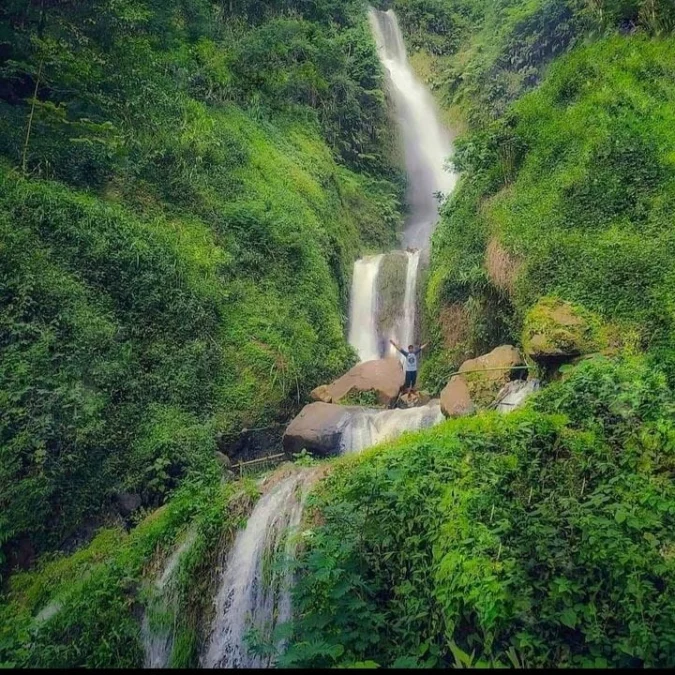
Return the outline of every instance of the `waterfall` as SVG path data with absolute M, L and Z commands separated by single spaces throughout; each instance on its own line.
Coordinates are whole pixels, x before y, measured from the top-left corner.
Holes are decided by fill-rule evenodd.
M 407 201 L 410 208 L 402 241 L 404 251 L 365 257 L 354 264 L 349 321 L 349 341 L 362 361 L 378 359 L 392 353 L 388 341 L 391 337 L 404 347 L 415 342 L 417 314 L 416 302 L 419 265 L 427 260 L 430 239 L 438 219 L 437 193 L 449 194 L 455 186 L 456 176 L 444 170 L 445 161 L 452 153 L 451 137 L 439 121 L 433 99 L 422 83 L 417 80 L 408 62 L 405 47 L 395 14 L 370 9 L 369 18 L 381 61 L 388 75 L 404 152 L 408 183 Z M 275 655 L 285 647 L 274 632 L 276 628 L 291 618 L 291 571 L 282 572 L 271 562 L 279 556 L 293 557 L 295 543 L 294 530 L 301 521 L 305 495 L 316 473 L 311 471 L 297 471 L 280 481 L 259 500 L 243 530 L 238 533 L 226 562 L 215 601 L 215 615 L 201 662 L 202 667 L 266 667 L 275 665 Z M 345 424 L 341 439 L 341 452 L 352 454 L 405 433 L 433 426 L 444 419 L 438 400 L 425 406 L 401 410 L 357 409 Z M 387 289 L 385 301 L 381 298 L 380 275 L 385 260 L 394 263 L 396 285 Z M 400 264 L 400 256 L 406 256 L 405 274 Z M 386 258 L 399 255 L 396 261 Z
M 387 341 L 394 339 L 404 347 L 415 342 L 417 280 L 420 261 L 427 262 L 430 239 L 439 216 L 437 194 L 449 195 L 455 187 L 457 175 L 444 169 L 446 162 L 452 154 L 452 137 L 440 121 L 435 103 L 429 91 L 417 78 L 408 61 L 406 50 L 395 13 L 391 10 L 384 12 L 370 8 L 369 19 L 380 59 L 388 76 L 389 89 L 392 95 L 405 158 L 405 166 L 408 179 L 407 202 L 410 210 L 403 236 L 403 248 L 408 250 L 409 259 L 405 287 L 401 292 L 404 297 L 402 314 L 389 334 L 379 335 L 377 331 L 378 317 L 377 288 L 382 256 L 364 258 L 355 263 L 352 287 L 349 340 L 363 362 L 396 353 Z
M 349 343 L 354 347 L 362 361 L 366 361 L 380 358 L 380 347 L 377 326 L 377 280 L 379 268 L 383 255 L 377 255 L 359 260 L 355 262 L 351 294 Z
M 413 408 L 388 410 L 364 409 L 354 414 L 347 423 L 342 433 L 341 448 L 344 453 L 355 453 L 396 438 L 405 432 L 416 431 L 433 426 L 443 421 L 444 417 L 438 401 L 432 401 L 428 405 Z
M 202 668 L 260 668 L 274 665 L 274 654 L 262 653 L 249 649 L 246 639 L 252 629 L 269 645 L 275 628 L 291 618 L 291 571 L 279 572 L 274 560 L 281 554 L 289 558 L 294 552 L 293 532 L 300 523 L 306 492 L 315 475 L 313 471 L 297 471 L 279 482 L 257 502 L 244 530 L 238 533 L 227 560 L 215 602 L 215 616 L 207 650 L 202 659 Z M 283 648 L 283 643 L 276 642 L 277 652 Z
M 351 296 L 349 341 L 363 362 L 397 354 L 396 350 L 388 343 L 392 339 L 405 347 L 415 341 L 416 329 L 417 285 L 420 257 L 419 252 L 395 252 L 360 259 L 355 262 Z M 391 311 L 391 307 L 383 306 L 380 301 L 379 290 L 380 274 L 384 261 L 394 255 L 399 256 L 404 255 L 406 260 L 405 289 L 395 316 L 395 321 L 388 331 L 380 334 L 378 327 L 381 314 Z
M 447 195 L 453 190 L 457 179 L 456 174 L 444 170 L 445 163 L 452 153 L 451 137 L 440 121 L 435 103 L 429 91 L 417 78 L 408 61 L 405 46 L 395 13 L 391 10 L 384 12 L 371 9 L 368 15 L 377 46 L 379 57 L 389 76 L 390 89 L 394 102 L 398 125 L 402 138 L 408 182 L 407 200 L 410 207 L 410 216 L 406 225 L 403 244 L 404 248 L 420 249 L 426 254 L 433 229 L 438 219 L 438 202 L 434 194 L 439 192 Z
M 183 554 L 189 549 L 196 539 L 196 531 L 190 531 L 183 542 L 169 558 L 162 573 L 155 583 L 154 593 L 148 608 L 151 612 L 162 615 L 163 622 L 161 627 L 152 627 L 147 610 L 144 615 L 141 627 L 141 635 L 145 653 L 144 668 L 168 668 L 173 646 L 173 631 L 171 626 L 165 623 L 175 620 L 175 608 L 170 587 Z

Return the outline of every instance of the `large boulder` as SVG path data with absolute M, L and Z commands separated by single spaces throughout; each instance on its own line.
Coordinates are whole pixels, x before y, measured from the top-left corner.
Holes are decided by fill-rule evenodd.
M 602 334 L 602 325 L 599 319 L 583 308 L 553 297 L 547 297 L 542 299 L 526 314 L 522 339 L 523 346 L 526 354 L 535 360 L 544 363 L 562 361 L 601 350 L 607 344 Z
M 380 405 L 391 407 L 397 400 L 400 390 L 404 383 L 404 375 L 399 358 L 386 358 L 359 363 L 340 378 L 327 387 L 319 387 L 312 392 L 312 398 L 320 397 L 321 402 L 328 402 L 337 403 L 350 395 L 365 392 L 374 392 Z
M 505 384 L 523 373 L 517 368 L 525 365 L 520 352 L 514 347 L 510 345 L 502 345 L 488 354 L 464 362 L 459 369 L 459 373 L 462 374 L 474 403 L 479 406 L 485 406 L 491 403 Z
M 454 376 L 446 386 L 441 393 L 440 403 L 443 414 L 447 417 L 457 417 L 471 414 L 476 410 L 467 384 L 463 376 Z
M 357 408 L 320 402 L 316 402 L 308 405 L 295 417 L 288 427 L 283 437 L 283 448 L 286 453 L 299 453 L 303 449 L 322 456 L 331 456 L 340 454 L 340 444 L 342 432 Z

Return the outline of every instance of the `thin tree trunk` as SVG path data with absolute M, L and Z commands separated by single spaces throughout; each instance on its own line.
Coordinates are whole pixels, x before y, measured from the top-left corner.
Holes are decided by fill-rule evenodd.
M 31 107 L 23 150 L 22 159 L 22 170 L 25 175 L 27 169 L 27 157 L 30 138 L 38 91 L 43 67 L 44 61 L 44 56 L 40 62 L 35 85 Z

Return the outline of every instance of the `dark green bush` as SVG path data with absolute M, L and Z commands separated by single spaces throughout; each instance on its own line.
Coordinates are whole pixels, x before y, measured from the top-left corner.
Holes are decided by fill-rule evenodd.
M 295 598 L 299 609 L 292 646 L 286 656 L 287 665 L 332 666 L 370 660 L 381 665 L 446 666 L 473 653 L 473 664 L 545 666 L 668 666 L 675 655 L 675 633 L 672 624 L 675 559 L 673 553 L 675 442 L 673 395 L 662 378 L 640 362 L 618 363 L 600 359 L 584 363 L 534 399 L 530 409 L 507 416 L 487 414 L 443 425 L 357 457 L 342 460 L 313 501 L 315 527 L 306 537 Z

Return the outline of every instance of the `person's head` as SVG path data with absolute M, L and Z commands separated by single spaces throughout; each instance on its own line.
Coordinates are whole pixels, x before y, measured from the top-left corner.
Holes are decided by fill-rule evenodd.
M 414 349 L 414 345 L 410 344 L 408 347 L 408 351 L 413 351 Z

